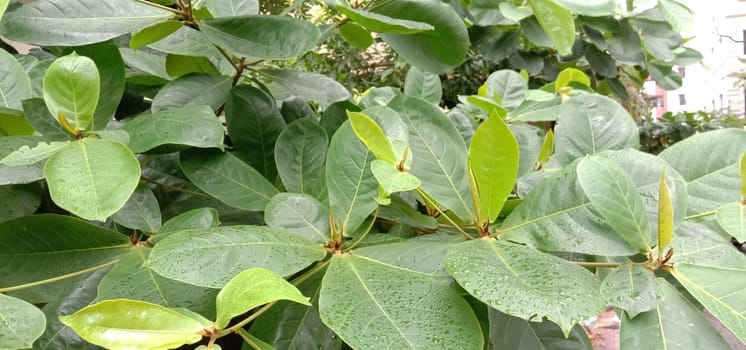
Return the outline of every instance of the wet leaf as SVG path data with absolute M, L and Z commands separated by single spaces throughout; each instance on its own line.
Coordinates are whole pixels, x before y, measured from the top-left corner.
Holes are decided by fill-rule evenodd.
M 0 319 L 3 319 L 0 323 L 0 348 L 7 349 L 17 349 L 30 348 L 35 340 L 43 334 L 46 323 L 46 319 L 43 313 L 35 306 L 22 300 L 2 294 L 0 294 Z
M 144 186 L 139 186 L 121 209 L 112 215 L 112 220 L 125 227 L 138 230 L 143 232 L 152 233 L 158 232 L 161 225 L 161 212 L 158 201 L 152 191 L 148 188 Z
M 92 59 L 74 53 L 55 60 L 46 71 L 44 78 L 43 92 L 45 101 L 50 114 L 56 118 L 60 116 L 64 117 L 74 130 L 85 130 L 91 122 L 99 100 L 100 78 L 98 70 Z
M 741 242 L 746 240 L 746 204 L 739 202 L 722 205 L 717 209 L 716 214 L 717 221 L 724 230 Z
M 279 193 L 272 198 L 265 209 L 264 214 L 264 219 L 268 226 L 289 231 L 313 241 L 320 243 L 326 243 L 330 237 L 329 216 L 329 210 L 325 207 L 317 200 L 309 195 L 289 193 Z
M 290 123 L 287 128 L 280 133 L 275 144 L 274 155 L 280 179 L 288 192 L 304 193 L 320 198 L 322 193 L 326 191 L 324 169 L 329 141 L 326 131 L 314 120 L 304 118 Z
M 561 328 L 550 321 L 534 322 L 511 316 L 494 309 L 489 308 L 489 339 L 496 349 L 514 349 L 519 350 L 542 349 L 578 349 L 591 350 L 592 346 L 584 329 L 579 324 L 573 327 L 567 338 Z
M 134 153 L 142 153 L 163 145 L 185 145 L 203 148 L 216 148 L 223 149 L 224 128 L 210 108 L 204 105 L 199 105 L 160 111 L 152 114 L 144 114 L 134 118 L 125 124 L 122 129 L 130 135 L 128 146 Z
M 625 264 L 613 270 L 605 277 L 601 285 L 600 291 L 609 304 L 622 309 L 633 318 L 637 315 L 657 308 L 662 301 L 663 295 L 653 273 L 640 265 L 634 264 Z

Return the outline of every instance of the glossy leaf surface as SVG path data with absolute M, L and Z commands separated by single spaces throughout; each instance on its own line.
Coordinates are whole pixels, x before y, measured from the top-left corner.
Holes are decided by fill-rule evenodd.
M 138 162 L 126 146 L 116 141 L 88 138 L 70 143 L 55 153 L 46 163 L 44 171 L 49 187 L 51 197 L 57 205 L 85 219 L 102 221 L 122 208 L 138 184 L 140 176 L 140 167 Z
M 127 300 L 109 300 L 89 306 L 69 316 L 61 316 L 60 320 L 78 333 L 81 337 L 90 342 L 108 348 L 133 348 L 166 349 L 196 342 L 202 338 L 200 333 L 204 327 L 199 321 L 173 310 L 157 305 L 141 301 Z
M 143 114 L 131 120 L 121 128 L 129 134 L 130 139 L 128 145 L 129 149 L 136 153 L 142 153 L 163 145 L 185 145 L 203 148 L 223 148 L 224 129 L 221 123 L 215 116 L 211 108 L 203 105 L 199 105 L 160 111 L 152 114 Z
M 240 273 L 234 277 L 225 285 L 217 296 L 216 303 L 217 313 L 216 326 L 220 329 L 226 327 L 231 319 L 257 307 L 277 300 L 287 300 L 310 306 L 308 299 L 294 286 L 272 271 L 262 268 L 251 268 Z
M 345 341 L 354 348 L 399 349 L 416 349 L 437 347 L 467 349 L 482 348 L 483 341 L 477 320 L 468 304 L 448 286 L 426 275 L 407 269 L 394 268 L 375 260 L 350 254 L 334 256 L 322 283 L 319 304 L 321 319 Z M 377 320 L 375 326 L 370 320 Z
M 192 284 L 208 287 L 221 288 L 233 277 L 240 272 L 253 267 L 264 267 L 285 277 L 299 271 L 327 255 L 321 244 L 313 242 L 291 233 L 258 226 L 231 226 L 217 228 L 184 231 L 169 236 L 158 243 L 150 254 L 149 263 L 154 271 L 166 277 Z
M 491 307 L 513 316 L 528 320 L 536 317 L 540 319 L 544 317 L 558 324 L 567 337 L 574 324 L 603 310 L 606 304 L 598 290 L 599 282 L 593 275 L 583 268 L 569 261 L 537 251 L 529 247 L 508 242 L 491 239 L 476 239 L 458 245 L 450 249 L 446 258 L 446 266 L 453 277 L 468 293 Z
M 57 118 L 62 115 L 75 130 L 85 130 L 91 122 L 99 99 L 100 79 L 98 70 L 94 62 L 89 58 L 72 54 L 58 59 L 46 70 L 43 88 L 44 98 L 51 115 Z

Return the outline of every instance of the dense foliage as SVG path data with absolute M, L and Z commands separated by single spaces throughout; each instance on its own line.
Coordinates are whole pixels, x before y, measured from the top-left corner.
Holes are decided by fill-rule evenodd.
M 201 343 L 201 348 L 218 349 L 229 335 L 238 335 L 247 349 L 442 349 L 591 348 L 579 322 L 613 305 L 622 319 L 620 348 L 723 348 L 728 346 L 703 315 L 703 307 L 745 341 L 746 257 L 732 244 L 746 241 L 746 130 L 725 129 L 697 134 L 655 155 L 640 152 L 639 129 L 625 109 L 604 94 L 625 90 L 623 79 L 643 80 L 649 72 L 662 84 L 677 85 L 671 66 L 697 60 L 678 34 L 692 14 L 676 1 L 660 0 L 642 12 L 633 0 L 622 10 L 612 0 L 554 0 L 445 2 L 422 0 L 323 3 L 332 14 L 323 25 L 301 18 L 302 0 L 286 8 L 253 0 L 41 0 L 26 2 L 0 0 L 0 35 L 42 48 L 26 55 L 0 50 L 0 348 L 170 348 Z M 409 65 L 402 89 L 381 85 L 354 96 L 343 85 L 326 75 L 297 69 L 293 61 L 337 34 L 354 46 L 386 45 Z M 524 68 L 491 70 L 477 91 L 465 91 L 454 108 L 443 111 L 441 74 L 460 66 L 471 50 L 494 63 Z

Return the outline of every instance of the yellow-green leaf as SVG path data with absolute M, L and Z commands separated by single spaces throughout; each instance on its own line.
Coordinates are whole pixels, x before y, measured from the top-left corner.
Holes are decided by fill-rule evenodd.
M 569 55 L 576 37 L 575 28 L 572 12 L 557 4 L 551 0 L 527 0 L 530 6 L 539 23 L 553 43 L 560 55 Z
M 141 47 L 158 41 L 173 33 L 182 27 L 183 23 L 179 21 L 170 19 L 163 22 L 160 22 L 143 28 L 138 32 L 133 34 L 130 40 L 129 44 L 133 49 L 137 49 Z
M 741 156 L 740 163 L 740 176 L 742 185 L 741 189 L 741 193 L 742 199 L 746 199 L 746 152 Z
M 398 160 L 388 140 L 379 125 L 372 119 L 364 114 L 357 112 L 349 112 L 347 113 L 354 131 L 357 136 L 376 157 L 391 164 L 397 164 Z
M 577 69 L 573 68 L 566 68 L 559 73 L 555 82 L 555 91 L 558 92 L 563 88 L 568 86 L 572 82 L 576 82 L 586 86 L 590 86 L 590 81 L 587 75 L 583 72 Z
M 666 169 L 664 168 L 661 174 L 660 181 L 658 213 L 658 249 L 661 256 L 664 254 L 664 250 L 671 241 L 673 236 L 673 205 L 668 186 L 666 182 Z
M 98 103 L 100 90 L 100 79 L 99 72 L 93 59 L 73 53 L 55 60 L 46 71 L 43 82 L 43 93 L 45 102 L 50 113 L 54 116 L 62 114 L 67 122 L 76 130 L 85 130 L 92 120 Z
M 546 134 L 538 158 L 538 164 L 541 165 L 546 164 L 551 156 L 554 152 L 554 132 L 550 129 Z

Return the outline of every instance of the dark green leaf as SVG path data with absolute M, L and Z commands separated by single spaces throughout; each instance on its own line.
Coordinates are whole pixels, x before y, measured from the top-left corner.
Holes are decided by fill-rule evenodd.
M 321 191 L 325 191 L 324 165 L 329 141 L 326 132 L 316 121 L 306 118 L 290 123 L 286 129 L 281 132 L 276 141 L 274 155 L 278 172 L 283 184 L 288 191 L 313 195 L 318 197 Z
M 634 264 L 625 264 L 611 271 L 604 279 L 599 290 L 609 304 L 625 310 L 628 315 L 632 318 L 641 313 L 652 310 L 657 309 L 663 297 L 663 295 L 653 273 L 640 265 Z
M 421 32 L 434 30 L 433 25 L 408 19 L 395 18 L 373 12 L 337 5 L 335 9 L 349 18 L 365 27 L 371 31 L 381 33 L 404 34 L 413 34 Z
M 282 101 L 280 111 L 287 124 L 299 119 L 308 118 L 318 123 L 318 117 L 315 111 L 310 106 L 308 101 L 301 97 L 297 96 L 291 96 Z
M 30 3 L 6 14 L 0 26 L 0 33 L 10 39 L 31 44 L 46 46 L 69 46 L 80 45 L 104 41 L 136 30 L 149 25 L 160 22 L 172 16 L 171 12 L 134 1 L 102 0 L 49 0 Z
M 135 189 L 140 179 L 140 168 L 139 163 L 128 149 L 121 143 L 108 140 L 86 138 L 79 141 L 70 143 L 56 152 L 45 164 L 44 173 L 48 183 L 51 197 L 56 204 L 74 214 L 86 219 L 104 221 L 122 207 Z
M 204 316 L 212 319 L 215 315 L 215 307 L 214 300 L 218 293 L 218 289 L 213 289 L 195 286 L 163 277 L 153 271 L 147 263 L 151 248 L 138 246 L 129 248 L 129 252 L 121 256 L 120 260 L 112 269 L 108 271 L 99 284 L 97 301 L 116 299 L 131 299 L 144 301 L 172 308 L 187 308 Z
M 321 244 L 313 242 L 291 233 L 258 226 L 231 226 L 215 228 L 184 231 L 170 235 L 158 243 L 151 253 L 148 263 L 156 273 L 172 279 L 206 287 L 221 288 L 234 276 L 242 271 L 254 267 L 264 267 L 283 276 L 289 276 L 303 269 L 326 256 L 326 252 Z
M 37 209 L 41 203 L 41 188 L 36 184 L 24 184 L 22 185 L 8 185 L 0 186 L 0 222 L 5 221 L 24 216 L 33 214 Z
M 175 32 L 168 36 L 148 46 L 150 47 L 169 54 L 189 56 L 220 56 L 220 52 L 216 48 L 206 37 L 203 33 L 193 28 L 187 26 L 183 26 Z
M 640 34 L 641 39 L 644 44 L 644 49 L 654 57 L 665 62 L 673 60 L 675 56 L 674 50 L 682 44 L 683 40 L 680 34 L 672 29 L 668 23 L 641 19 L 633 19 L 630 23 Z
M 4 50 L 0 50 L 0 96 L 3 96 L 0 100 L 0 107 L 10 108 L 19 110 L 22 109 L 22 101 L 32 97 L 32 91 L 31 82 L 22 65 L 10 54 Z
M 112 215 L 112 220 L 120 225 L 147 233 L 157 233 L 161 225 L 161 211 L 157 199 L 151 190 L 145 186 L 138 186 L 138 187 L 121 209 Z
M 323 280 L 319 302 L 321 320 L 353 348 L 400 349 L 446 348 L 451 349 L 482 349 L 483 339 L 479 323 L 469 305 L 450 287 L 424 274 L 412 270 L 393 267 L 379 261 L 351 254 L 334 256 Z M 371 326 L 371 320 L 377 321 Z
M 317 200 L 309 195 L 289 193 L 279 193 L 268 203 L 264 213 L 264 219 L 268 226 L 273 228 L 287 230 L 315 242 L 322 243 L 326 243 L 329 239 L 330 235 L 329 218 L 329 210 L 325 207 Z
M 275 98 L 282 99 L 291 96 L 299 96 L 305 99 L 319 102 L 320 106 L 324 108 L 335 102 L 347 100 L 351 97 L 349 91 L 341 84 L 333 79 L 319 73 L 280 69 L 264 69 L 258 72 L 270 82 L 267 85 Z
M 608 45 L 609 54 L 618 61 L 623 64 L 637 64 L 645 60 L 645 57 L 642 51 L 640 37 L 638 33 L 631 27 L 627 21 L 623 21 L 619 32 L 612 33 L 611 37 L 606 40 Z
M 286 124 L 275 103 L 274 98 L 258 88 L 248 85 L 240 85 L 232 89 L 227 99 L 225 109 L 228 132 L 240 158 L 256 169 L 263 175 L 269 179 L 274 179 L 277 175 L 277 168 L 274 157 L 275 142 L 282 131 L 286 128 Z
M 489 313 L 490 332 L 489 337 L 491 344 L 497 349 L 531 350 L 536 349 L 576 349 L 591 350 L 592 346 L 584 329 L 579 324 L 572 328 L 569 337 L 565 337 L 560 327 L 550 321 L 534 322 L 511 316 L 494 309 L 490 308 Z
M 320 35 L 319 29 L 310 22 L 294 18 L 266 15 L 226 17 L 203 20 L 200 24 L 201 31 L 213 43 L 237 54 L 258 59 L 289 59 L 294 58 L 314 48 Z
M 43 162 L 30 165 L 22 166 L 8 166 L 0 164 L 0 185 L 15 184 L 21 184 L 33 182 L 44 178 L 43 169 Z M 7 136 L 0 139 L 0 160 L 24 146 L 33 147 L 40 143 L 48 140 L 42 137 L 34 136 Z
M 44 314 L 35 306 L 22 300 L 0 294 L 0 318 L 3 322 L 0 323 L 0 348 L 7 349 L 13 349 L 30 348 L 35 340 L 43 334 L 45 328 L 46 320 Z
M 651 64 L 649 67 L 650 73 L 656 83 L 665 89 L 669 90 L 673 90 L 677 89 L 682 86 L 683 82 L 682 77 L 678 73 L 674 71 L 670 65 L 665 65 Z
M 609 54 L 599 49 L 594 44 L 586 45 L 585 56 L 592 68 L 597 74 L 607 77 L 615 77 L 618 75 L 617 71 L 616 62 Z
M 565 336 L 568 336 L 573 325 L 602 311 L 607 304 L 598 291 L 599 283 L 595 276 L 582 267 L 563 259 L 537 251 L 527 246 L 491 239 L 478 239 L 462 243 L 450 249 L 446 257 L 446 266 L 453 277 L 467 292 L 491 307 L 513 316 L 526 320 L 546 318 L 559 325 Z
M 402 58 L 411 64 L 425 71 L 437 74 L 445 73 L 462 63 L 467 53 L 469 43 L 468 34 L 461 18 L 450 6 L 435 0 L 404 0 L 384 3 L 370 12 L 400 19 L 422 22 L 433 26 L 434 30 L 413 34 L 406 35 L 389 33 L 380 35 Z
M 50 114 L 43 99 L 39 98 L 23 100 L 24 116 L 31 126 L 38 132 L 46 137 L 58 140 L 68 140 L 72 137 L 68 132 L 64 131 L 61 126 Z
M 158 238 L 164 234 L 182 230 L 197 229 L 205 229 L 213 227 L 217 227 L 220 224 L 217 210 L 210 208 L 197 208 L 182 213 L 168 220 L 161 226 Z
M 167 109 L 196 105 L 209 105 L 214 110 L 218 109 L 225 101 L 228 94 L 232 86 L 230 77 L 196 73 L 182 76 L 166 84 L 156 95 L 153 99 L 151 109 L 154 113 Z
M 240 273 L 231 279 L 218 294 L 216 300 L 217 318 L 215 322 L 217 329 L 224 329 L 233 317 L 240 315 L 264 304 L 280 300 L 287 300 L 310 306 L 308 299 L 294 286 L 277 274 L 264 268 L 251 268 Z
M 100 346 L 111 348 L 159 348 L 164 349 L 197 342 L 202 338 L 201 332 L 206 327 L 201 322 L 179 312 L 146 302 L 120 299 L 101 302 L 87 307 L 69 316 L 61 316 L 60 320 L 78 333 L 83 339 Z
M 250 166 L 244 163 L 231 153 L 224 153 L 214 150 L 203 150 L 193 149 L 181 153 L 179 164 L 185 175 L 198 187 L 212 196 L 227 204 L 240 209 L 260 211 L 264 209 L 269 200 L 278 192 L 276 188 L 260 174 Z
M 178 30 L 183 26 L 182 22 L 175 20 L 167 20 L 142 28 L 131 36 L 129 44 L 133 49 L 137 49 L 141 47 L 155 42 L 160 40 Z
M 204 148 L 223 148 L 224 128 L 210 107 L 203 105 L 193 106 L 166 110 L 150 114 L 143 114 L 131 120 L 121 128 L 130 135 L 128 147 L 135 153 L 142 153 L 163 145 L 186 145 Z
M 220 75 L 220 72 L 215 67 L 211 61 L 205 57 L 197 57 L 193 56 L 169 54 L 167 55 L 165 64 L 168 75 L 174 77 L 180 77 L 191 73 L 195 73 L 215 75 Z

